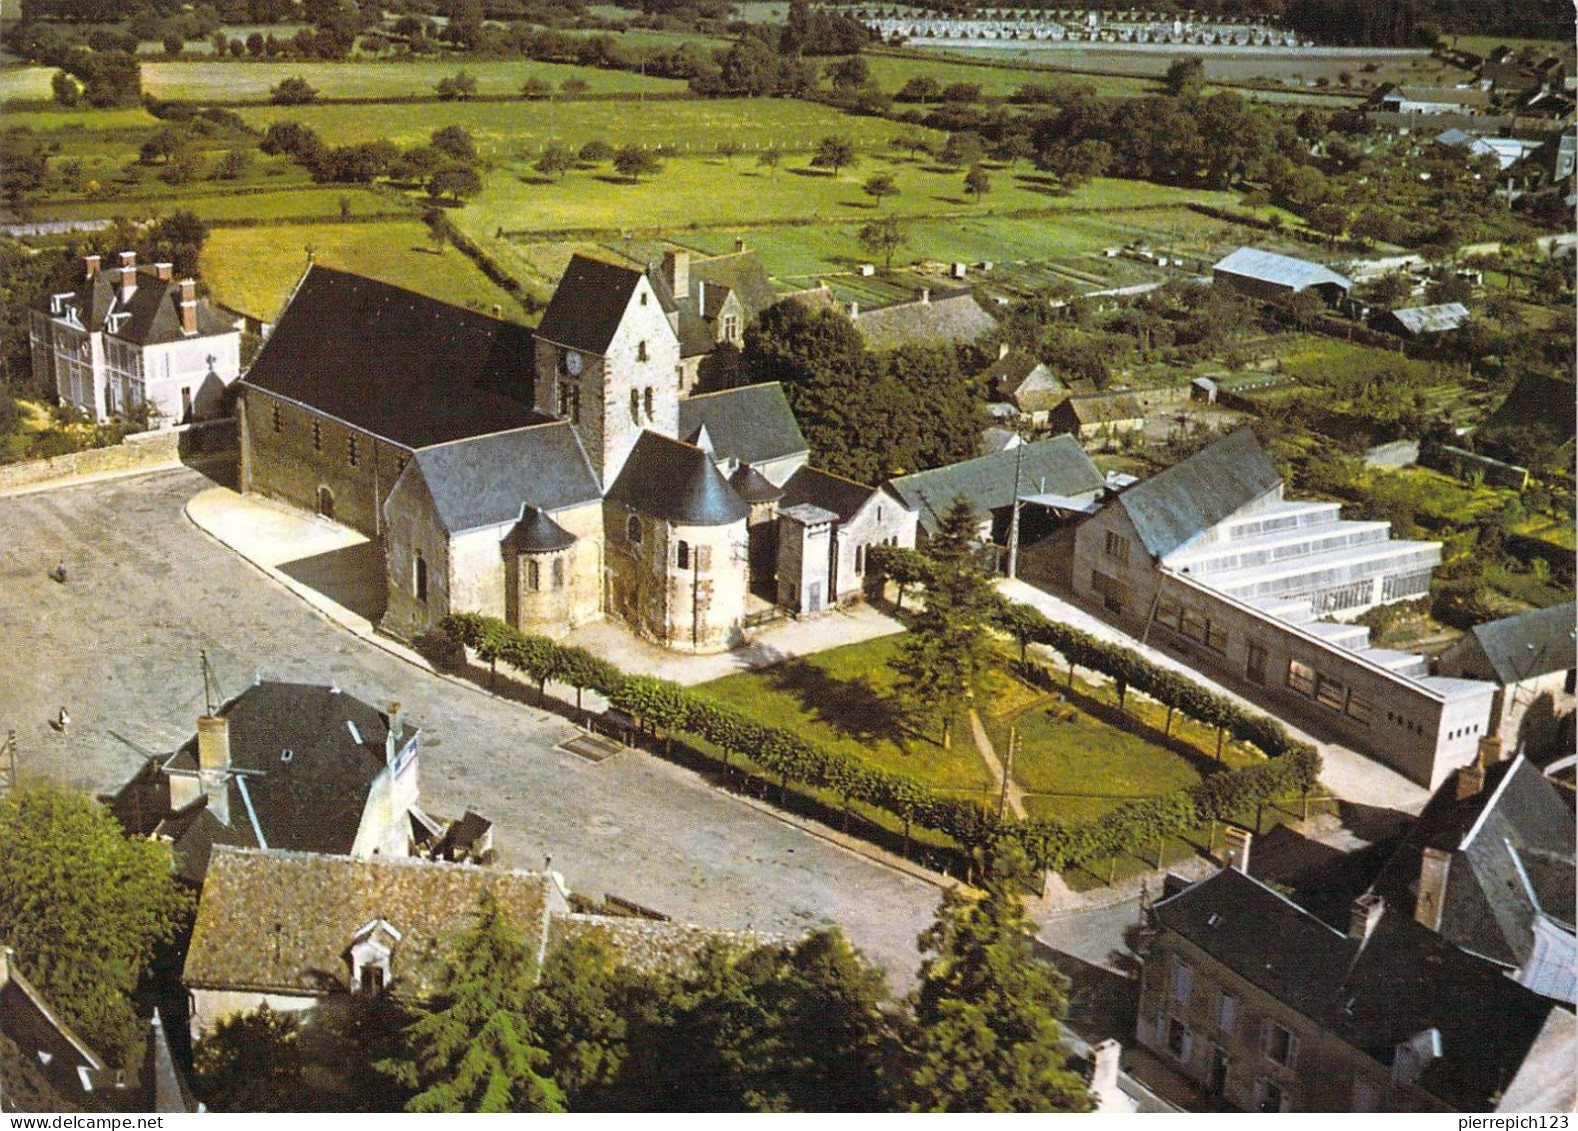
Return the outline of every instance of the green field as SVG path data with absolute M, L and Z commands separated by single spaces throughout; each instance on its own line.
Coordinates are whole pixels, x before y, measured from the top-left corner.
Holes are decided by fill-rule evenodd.
M 18 99 L 47 100 L 52 98 L 51 80 L 56 69 L 34 66 L 0 68 L 0 100 Z
M 250 314 L 272 320 L 307 266 L 306 247 L 311 245 L 318 262 L 394 283 L 458 305 L 487 310 L 497 304 L 506 318 L 521 316 L 516 302 L 483 275 L 469 259 L 451 247 L 434 255 L 432 238 L 423 223 L 415 220 L 344 224 L 323 224 L 217 229 L 211 233 L 202 257 L 202 274 L 218 300 Z
M 396 213 L 415 213 L 415 206 L 401 198 L 386 196 L 351 186 L 257 193 L 225 194 L 188 193 L 133 199 L 111 196 L 99 201 L 53 202 L 34 207 L 30 213 L 37 220 L 92 219 L 108 213 L 138 219 L 167 215 L 179 208 L 210 222 L 289 219 L 343 216 L 342 200 L 352 217 Z
M 460 123 L 472 131 L 486 157 L 497 159 L 535 151 L 554 138 L 579 144 L 596 138 L 614 144 L 670 145 L 708 151 L 727 138 L 748 147 L 796 149 L 815 145 L 819 138 L 830 133 L 857 135 L 869 129 L 869 119 L 857 119 L 833 108 L 787 99 L 722 99 L 718 100 L 652 102 L 604 101 L 477 103 L 429 103 L 397 106 L 381 114 L 357 105 L 246 108 L 239 112 L 250 124 L 262 128 L 277 120 L 297 120 L 315 130 L 326 141 L 337 145 L 386 138 L 403 146 L 425 141 L 434 129 Z
M 895 93 L 912 78 L 926 76 L 945 86 L 955 83 L 977 83 L 986 97 L 1007 97 L 1027 84 L 1066 88 L 1085 86 L 1106 97 L 1137 97 L 1158 92 L 1157 84 L 1145 78 L 1061 74 L 1030 66 L 1015 67 L 1011 58 L 972 60 L 965 56 L 946 56 L 939 51 L 930 59 L 874 52 L 865 55 L 872 78 L 885 91 Z
M 147 128 L 159 125 L 158 120 L 141 107 L 102 110 L 92 109 L 51 110 L 28 112 L 6 112 L 3 124 L 7 127 L 26 127 L 38 133 L 76 129 L 88 132 L 114 132 Z
M 288 77 L 302 77 L 325 98 L 394 98 L 434 95 L 434 84 L 463 70 L 477 79 L 478 93 L 485 96 L 516 96 L 525 80 L 536 78 L 557 87 L 568 78 L 586 81 L 590 93 L 640 92 L 655 93 L 683 91 L 687 84 L 678 80 L 645 77 L 634 73 L 530 61 L 484 62 L 398 62 L 394 63 L 208 62 L 159 62 L 142 64 L 144 90 L 160 98 L 199 101 L 267 101 L 271 88 Z

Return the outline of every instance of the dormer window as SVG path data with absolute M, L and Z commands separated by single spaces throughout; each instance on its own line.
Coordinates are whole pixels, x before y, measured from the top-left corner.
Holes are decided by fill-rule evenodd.
M 369 922 L 357 931 L 353 937 L 349 949 L 351 969 L 351 985 L 354 993 L 381 994 L 391 983 L 391 963 L 393 951 L 402 938 L 402 933 L 386 920 L 380 918 Z

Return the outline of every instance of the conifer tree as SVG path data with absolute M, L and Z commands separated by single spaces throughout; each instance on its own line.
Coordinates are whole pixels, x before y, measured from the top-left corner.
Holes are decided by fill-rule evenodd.
M 977 897 L 955 887 L 945 894 L 936 923 L 920 935 L 919 946 L 926 955 L 912 999 L 915 1023 L 907 1050 L 908 1108 L 920 1111 L 977 1112 L 1082 1112 L 1092 1108 L 1082 1077 L 1067 1068 L 1059 1040 L 1058 1020 L 1066 1008 L 1066 978 L 1034 956 L 1031 940 L 1034 927 L 1026 915 L 1022 895 L 1029 867 L 1021 849 L 1011 843 L 985 868 L 984 895 Z
M 508 921 L 495 895 L 487 889 L 480 898 L 476 923 L 456 939 L 440 977 L 440 988 L 431 1004 L 421 1008 L 406 1030 L 406 1058 L 386 1066 L 399 1081 L 419 1090 L 406 1106 L 411 1112 L 549 1112 L 563 1110 L 563 1094 L 547 1071 L 548 1053 L 542 1048 L 529 1018 L 535 962 L 520 931 Z

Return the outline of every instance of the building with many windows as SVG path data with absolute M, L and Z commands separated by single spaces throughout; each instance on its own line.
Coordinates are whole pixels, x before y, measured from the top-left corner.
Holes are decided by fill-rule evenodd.
M 84 257 L 84 277 L 76 289 L 47 296 L 31 311 L 30 338 L 34 379 L 42 387 L 54 389 L 61 402 L 76 407 L 96 422 L 131 415 L 147 406 L 158 424 L 169 425 L 222 416 L 228 411 L 227 390 L 240 372 L 240 331 L 197 295 L 194 279 L 175 280 L 171 263 L 138 267 L 135 252 L 126 251 L 117 266 L 101 269 L 99 255 Z

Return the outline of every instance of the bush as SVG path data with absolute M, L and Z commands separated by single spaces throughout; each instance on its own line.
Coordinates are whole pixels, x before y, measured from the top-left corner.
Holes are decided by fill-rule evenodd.
M 294 76 L 285 79 L 271 89 L 270 98 L 271 102 L 278 105 L 301 105 L 313 102 L 317 97 L 319 92 L 302 77 Z

